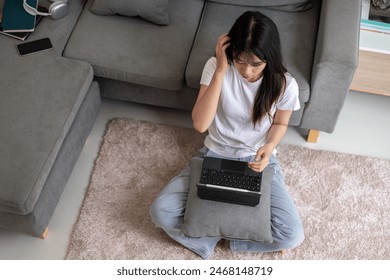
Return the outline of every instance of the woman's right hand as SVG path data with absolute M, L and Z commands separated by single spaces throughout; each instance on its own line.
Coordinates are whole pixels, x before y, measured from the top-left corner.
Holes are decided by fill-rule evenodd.
M 225 74 L 227 70 L 228 66 L 228 61 L 226 53 L 226 49 L 230 46 L 229 40 L 230 42 L 230 38 L 227 34 L 223 34 L 218 38 L 217 43 L 215 48 L 216 54 L 217 64 L 216 71 L 220 71 L 223 74 Z

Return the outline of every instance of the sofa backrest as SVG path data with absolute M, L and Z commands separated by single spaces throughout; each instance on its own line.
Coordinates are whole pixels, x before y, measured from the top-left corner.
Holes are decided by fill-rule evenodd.
M 266 7 L 280 10 L 293 12 L 304 11 L 311 8 L 311 0 L 210 0 L 207 2 L 212 2 L 224 4 L 228 4 L 241 6 L 262 7 Z

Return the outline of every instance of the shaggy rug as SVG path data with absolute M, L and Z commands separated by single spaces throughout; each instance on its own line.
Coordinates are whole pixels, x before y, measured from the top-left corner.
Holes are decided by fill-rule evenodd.
M 190 129 L 126 119 L 115 119 L 109 122 L 95 165 L 81 210 L 70 241 L 66 259 L 199 259 L 198 256 L 169 238 L 163 231 L 152 224 L 149 214 L 149 208 L 152 201 L 171 178 L 175 176 L 202 147 L 204 136 Z M 231 253 L 227 240 L 223 240 L 218 244 L 212 259 L 220 260 L 225 259 L 310 259 L 314 260 L 329 259 L 343 260 L 354 259 L 390 259 L 390 161 L 369 157 L 315 150 L 288 145 L 280 145 L 278 149 L 278 158 L 284 172 L 286 184 L 296 203 L 304 225 L 305 233 L 305 241 L 301 246 L 285 253 Z

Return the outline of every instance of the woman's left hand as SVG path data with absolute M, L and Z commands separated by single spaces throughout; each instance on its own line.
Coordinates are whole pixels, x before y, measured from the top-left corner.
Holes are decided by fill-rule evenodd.
M 259 148 L 256 154 L 255 161 L 253 162 L 249 162 L 248 165 L 250 168 L 256 172 L 261 172 L 266 168 L 269 163 L 270 155 L 272 154 L 273 148 L 271 148 L 267 145 L 266 145 Z

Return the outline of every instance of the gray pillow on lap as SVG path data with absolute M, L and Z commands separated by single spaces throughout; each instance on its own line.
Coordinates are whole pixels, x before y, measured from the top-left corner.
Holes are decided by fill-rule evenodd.
M 227 239 L 235 239 L 255 241 L 267 243 L 271 243 L 273 240 L 271 232 L 270 209 L 270 198 L 271 184 L 274 173 L 273 167 L 267 167 L 263 172 L 261 190 L 262 194 L 258 205 L 253 207 L 200 199 L 197 195 L 196 183 L 199 181 L 203 160 L 199 158 L 194 158 L 190 161 L 191 171 L 191 175 L 190 186 L 184 218 L 184 223 L 182 227 L 182 231 L 186 236 L 198 238 L 207 236 L 211 237 L 216 236 L 221 236 Z
M 119 14 L 125 16 L 138 16 L 146 20 L 156 24 L 163 25 L 168 25 L 169 23 L 168 0 L 103 0 L 95 0 L 91 8 L 92 13 L 99 15 L 112 15 Z

